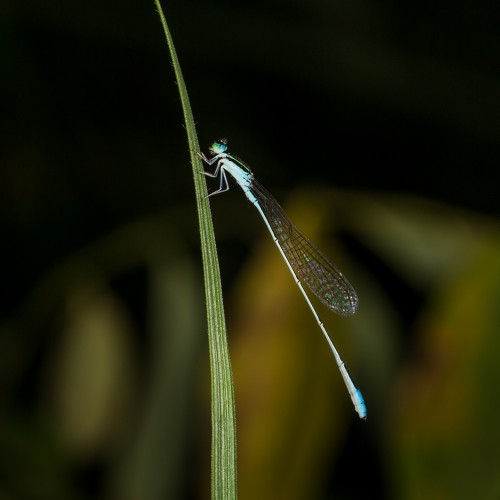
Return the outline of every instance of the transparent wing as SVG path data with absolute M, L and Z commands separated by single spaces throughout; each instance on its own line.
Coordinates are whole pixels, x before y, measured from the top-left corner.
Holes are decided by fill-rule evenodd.
M 257 199 L 282 249 L 300 281 L 324 304 L 333 311 L 343 316 L 349 316 L 355 313 L 358 305 L 358 297 L 353 287 L 337 268 L 295 227 L 278 203 L 266 189 L 254 179 L 252 181 L 251 190 Z

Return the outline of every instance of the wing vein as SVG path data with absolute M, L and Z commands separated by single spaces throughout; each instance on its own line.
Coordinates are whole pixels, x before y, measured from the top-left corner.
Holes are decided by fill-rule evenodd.
M 296 228 L 271 194 L 254 178 L 252 182 L 251 189 L 267 218 L 277 240 L 299 280 L 325 305 L 334 312 L 343 316 L 349 316 L 355 313 L 358 305 L 358 297 L 353 287 L 337 267 L 328 260 L 310 241 L 303 233 Z

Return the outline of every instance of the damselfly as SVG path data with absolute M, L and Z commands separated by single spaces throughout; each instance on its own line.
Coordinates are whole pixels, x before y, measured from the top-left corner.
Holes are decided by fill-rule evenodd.
M 220 177 L 219 188 L 209 196 L 229 190 L 227 175 L 229 173 L 242 189 L 249 201 L 254 204 L 264 221 L 271 235 L 314 316 L 332 351 L 359 418 L 366 419 L 367 411 L 361 392 L 354 383 L 305 290 L 303 284 L 331 310 L 343 316 L 349 316 L 355 313 L 358 305 L 358 298 L 354 289 L 341 272 L 295 227 L 274 198 L 255 178 L 251 170 L 243 161 L 227 152 L 227 140 L 223 139 L 213 143 L 210 149 L 211 158 L 207 158 L 204 154 L 200 153 L 201 158 L 209 165 L 217 164 L 214 173 L 203 172 L 203 174 L 212 177 Z

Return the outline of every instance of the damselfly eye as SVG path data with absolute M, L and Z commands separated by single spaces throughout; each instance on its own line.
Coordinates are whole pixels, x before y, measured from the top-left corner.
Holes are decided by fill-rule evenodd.
M 222 153 L 226 152 L 227 148 L 227 141 L 226 139 L 222 139 L 218 141 L 213 143 L 210 149 L 211 152 L 216 155 Z

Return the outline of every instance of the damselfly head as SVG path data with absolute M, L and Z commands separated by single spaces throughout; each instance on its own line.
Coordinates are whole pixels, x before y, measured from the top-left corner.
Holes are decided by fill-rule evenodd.
M 219 154 L 224 153 L 227 151 L 228 147 L 227 145 L 228 143 L 227 139 L 223 138 L 219 139 L 221 140 L 216 141 L 212 144 L 210 148 L 210 152 L 215 155 Z

